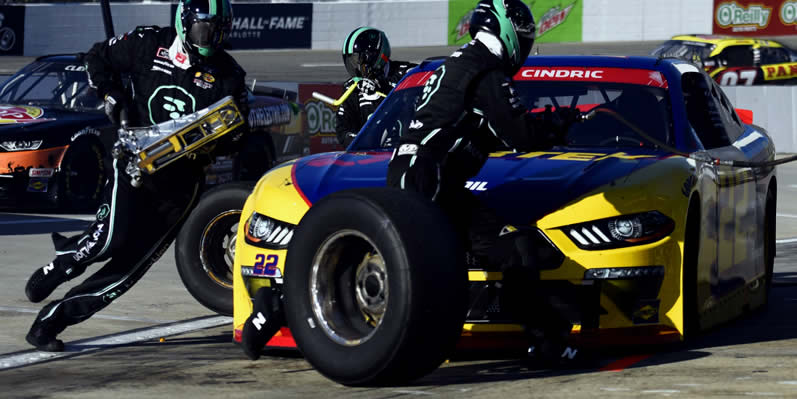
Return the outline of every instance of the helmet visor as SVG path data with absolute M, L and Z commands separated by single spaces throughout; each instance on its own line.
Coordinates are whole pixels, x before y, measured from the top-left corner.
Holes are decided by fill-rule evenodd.
M 354 77 L 358 77 L 373 78 L 374 66 L 376 63 L 378 56 L 376 53 L 368 52 L 356 52 L 344 55 L 344 63 L 348 73 Z
M 527 6 L 523 4 L 510 3 L 507 9 L 507 16 L 512 23 L 518 38 L 535 39 L 536 27 L 532 16 Z
M 187 30 L 187 36 L 188 42 L 195 47 L 206 48 L 216 48 L 221 44 L 223 37 L 223 30 L 221 26 L 221 22 L 219 18 L 205 14 L 198 14 L 191 20 L 190 25 Z

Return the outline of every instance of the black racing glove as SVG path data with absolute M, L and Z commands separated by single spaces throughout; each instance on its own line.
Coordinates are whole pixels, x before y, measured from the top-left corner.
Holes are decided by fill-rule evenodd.
M 127 102 L 125 94 L 120 89 L 111 89 L 104 97 L 104 111 L 109 119 L 114 125 L 118 125 L 122 123 L 122 118 L 127 118 Z
M 559 129 L 563 131 L 565 135 L 573 124 L 583 121 L 582 114 L 577 108 L 573 107 L 558 107 L 556 111 L 554 112 L 557 118 L 560 122 Z
M 552 111 L 552 105 L 546 105 L 545 110 L 542 116 L 542 127 L 545 135 L 545 139 L 549 145 L 567 145 L 566 137 L 569 130 L 573 123 L 580 121 L 581 112 L 575 108 L 559 106 L 556 111 Z
M 371 97 L 376 95 L 377 89 L 377 85 L 376 81 L 369 79 L 363 78 L 357 82 L 358 87 L 361 97 Z

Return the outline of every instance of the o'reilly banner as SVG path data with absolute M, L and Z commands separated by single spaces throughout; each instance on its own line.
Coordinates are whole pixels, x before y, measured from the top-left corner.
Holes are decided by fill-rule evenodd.
M 292 4 L 233 4 L 233 20 L 231 33 L 228 41 L 233 49 L 275 49 L 298 48 L 311 48 L 312 3 Z M 172 9 L 172 14 L 176 14 L 176 4 Z
M 0 55 L 22 55 L 24 47 L 24 30 L 25 6 L 0 6 Z
M 523 0 L 530 8 L 535 19 L 537 30 L 537 42 L 580 42 L 582 38 L 582 28 L 583 0 Z M 477 2 L 473 0 L 449 0 L 449 32 L 448 45 L 461 45 L 470 40 L 469 32 L 469 22 L 474 8 Z
M 780 35 L 797 35 L 797 0 L 714 0 L 713 33 L 718 34 L 725 34 L 750 36 L 767 35 L 771 36 Z

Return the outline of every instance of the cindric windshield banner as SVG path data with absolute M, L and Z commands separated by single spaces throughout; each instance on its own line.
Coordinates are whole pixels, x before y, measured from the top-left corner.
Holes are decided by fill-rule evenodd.
M 660 72 L 651 70 L 643 69 L 600 67 L 544 67 L 530 66 L 521 68 L 513 78 L 516 81 L 570 81 L 620 83 L 636 84 L 662 88 L 667 88 L 668 86 L 666 79 Z
M 713 18 L 713 33 L 720 34 L 751 36 L 765 35 L 769 36 L 782 35 L 797 35 L 797 0 L 714 0 Z

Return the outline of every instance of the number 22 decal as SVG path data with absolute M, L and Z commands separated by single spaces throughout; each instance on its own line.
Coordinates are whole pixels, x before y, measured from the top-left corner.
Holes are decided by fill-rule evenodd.
M 255 257 L 254 270 L 260 269 L 264 270 L 257 274 L 268 275 L 274 275 L 276 270 L 276 266 L 279 258 L 278 255 L 273 254 L 267 255 L 261 254 L 257 254 Z

